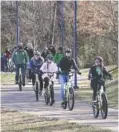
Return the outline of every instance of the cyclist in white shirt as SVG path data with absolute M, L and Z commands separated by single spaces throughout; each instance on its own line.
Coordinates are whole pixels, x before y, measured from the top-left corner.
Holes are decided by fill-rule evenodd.
M 48 55 L 47 58 L 46 62 L 41 66 L 40 70 L 42 74 L 43 81 L 45 82 L 44 86 L 45 90 L 48 86 L 49 84 L 49 79 L 52 79 L 52 84 L 54 82 L 54 78 L 56 78 L 56 73 L 58 70 L 58 69 L 57 65 L 53 62 L 53 58 L 52 55 Z

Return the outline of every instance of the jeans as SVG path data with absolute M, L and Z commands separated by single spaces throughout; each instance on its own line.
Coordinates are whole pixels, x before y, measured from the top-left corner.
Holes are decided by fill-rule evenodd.
M 68 81 L 69 77 L 69 75 L 67 74 L 61 74 L 59 75 L 59 79 L 61 86 L 61 100 L 64 101 L 64 84 Z
M 16 74 L 15 78 L 16 82 L 18 82 L 19 76 L 19 69 L 21 69 L 22 78 L 22 82 L 25 83 L 25 75 L 26 65 L 24 64 L 16 64 Z

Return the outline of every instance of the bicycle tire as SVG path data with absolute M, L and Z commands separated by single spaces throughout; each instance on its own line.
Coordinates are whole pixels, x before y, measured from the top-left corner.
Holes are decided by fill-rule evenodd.
M 20 73 L 19 78 L 19 91 L 22 91 L 22 78 Z
M 35 87 L 35 91 L 36 97 L 36 101 L 39 101 L 39 97 L 38 93 L 39 95 L 38 90 L 38 82 L 36 80 Z
M 65 94 L 64 105 L 62 106 L 64 110 L 65 109 L 67 108 L 67 94 L 66 96 L 67 92 L 65 88 Z
M 45 104 L 48 105 L 49 103 L 50 98 L 49 100 L 48 88 L 46 88 L 45 93 L 44 97 L 45 95 Z
M 102 96 L 102 101 L 101 114 L 102 118 L 105 119 L 107 118 L 108 109 L 108 105 L 105 93 L 102 93 L 101 98 Z
M 74 103 L 75 103 L 74 91 L 73 88 L 69 88 L 69 95 L 68 95 L 68 107 L 70 111 L 73 110 L 74 107 Z M 70 99 L 71 99 L 71 102 L 70 102 Z M 70 98 L 70 97 L 72 97 Z
M 99 111 L 98 100 L 97 101 L 94 106 L 94 104 L 92 104 L 93 114 L 95 118 L 98 118 L 99 114 Z M 97 97 L 96 96 L 96 98 L 97 98 Z
M 50 96 L 49 105 L 52 106 L 54 102 L 54 89 L 52 83 L 50 86 Z

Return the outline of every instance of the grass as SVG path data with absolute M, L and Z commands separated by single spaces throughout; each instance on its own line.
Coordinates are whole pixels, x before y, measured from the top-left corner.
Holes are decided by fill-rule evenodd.
M 2 73 L 0 74 L 1 78 L 1 84 L 6 85 L 10 84 L 14 84 L 15 82 L 15 74 L 13 73 Z
M 2 132 L 80 132 L 112 132 L 109 130 L 105 130 L 98 127 L 93 127 L 89 125 L 81 125 L 74 123 L 69 123 L 68 121 L 48 118 L 39 117 L 36 115 L 34 115 L 23 113 L 17 111 L 3 110 L 2 108 L 1 113 L 1 128 Z

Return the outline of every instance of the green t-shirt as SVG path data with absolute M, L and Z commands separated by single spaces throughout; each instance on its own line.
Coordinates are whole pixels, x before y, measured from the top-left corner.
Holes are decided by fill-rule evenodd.
M 60 61 L 64 56 L 64 54 L 62 53 L 56 53 L 56 54 L 53 59 L 56 64 L 58 64 Z

